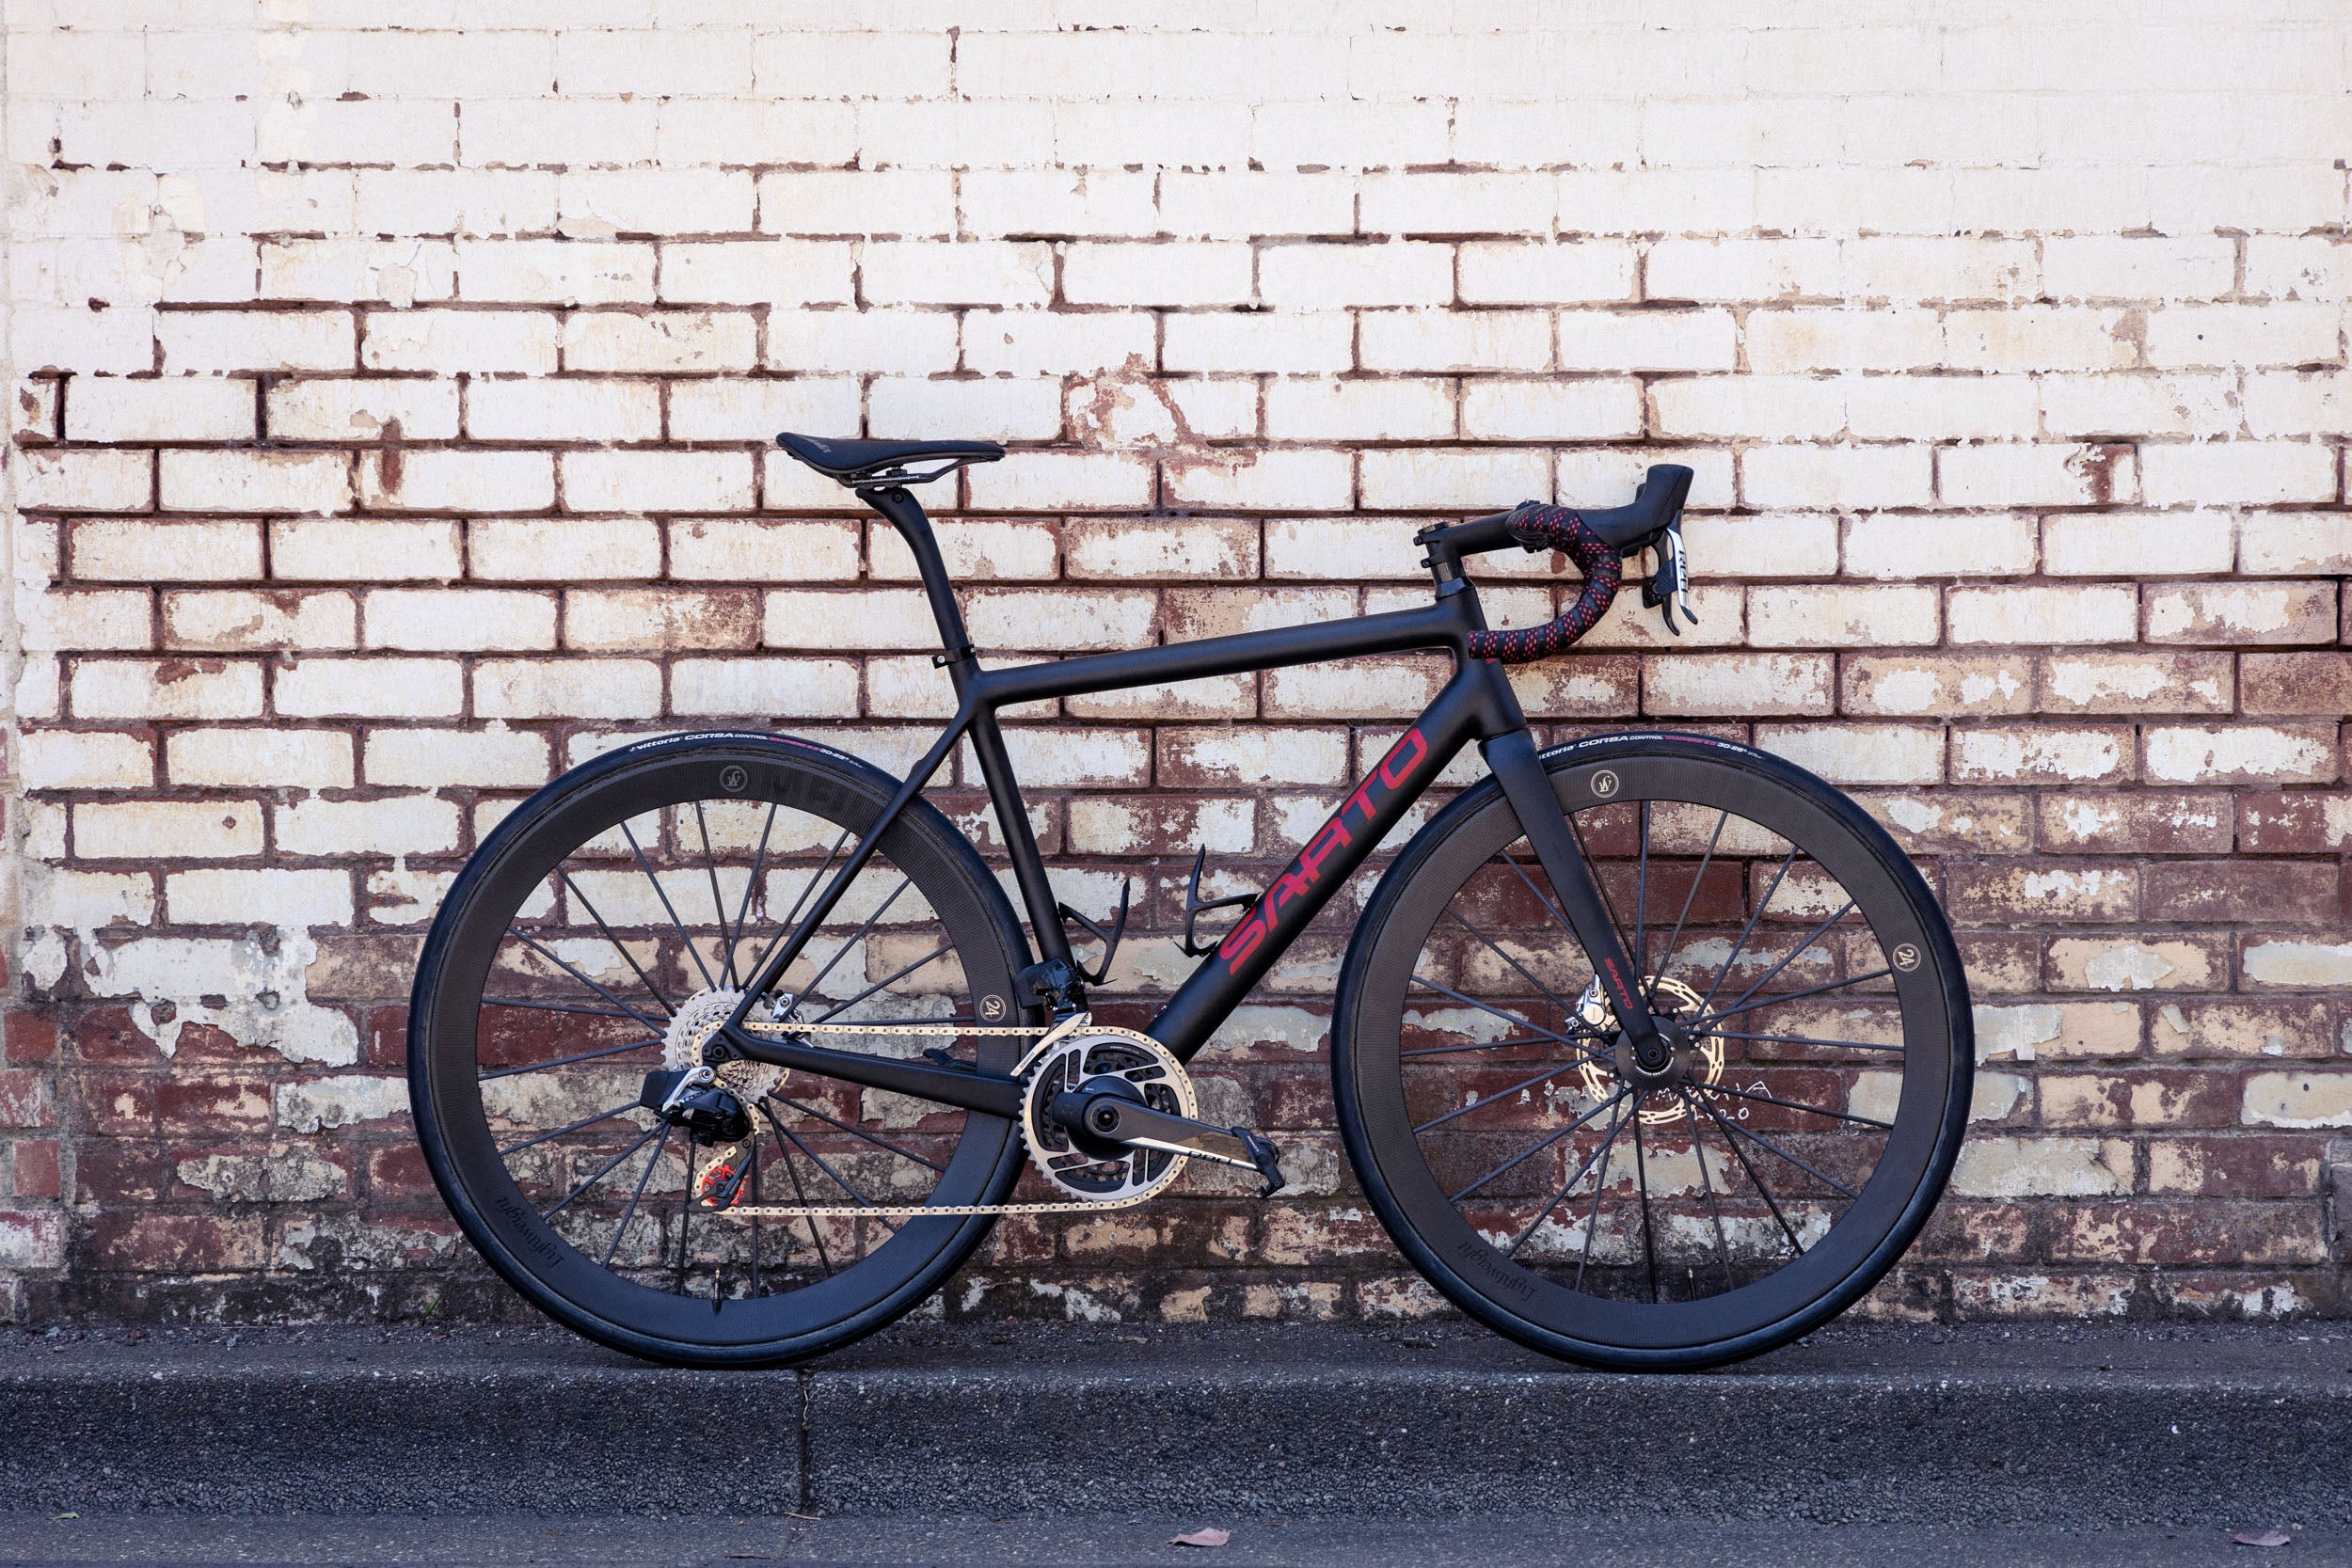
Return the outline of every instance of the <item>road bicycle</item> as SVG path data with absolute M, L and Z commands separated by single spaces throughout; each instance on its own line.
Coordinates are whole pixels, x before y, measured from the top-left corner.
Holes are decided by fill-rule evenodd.
M 500 819 L 451 887 L 424 944 L 411 999 L 408 1069 L 417 1128 L 435 1180 L 469 1240 L 500 1275 L 547 1314 L 595 1340 L 652 1360 L 709 1368 L 796 1363 L 891 1323 L 938 1291 L 1003 1215 L 1092 1214 L 1143 1203 L 1197 1165 L 1196 1185 L 1272 1198 L 1294 1174 L 1253 1115 L 1209 1117 L 1186 1065 L 1468 745 L 1487 770 L 1413 832 L 1360 909 L 1338 984 L 1329 1038 L 1340 1133 L 1363 1196 L 1406 1259 L 1460 1310 L 1529 1347 L 1617 1370 L 1702 1368 L 1783 1345 L 1854 1304 L 1905 1251 L 1940 1196 L 1964 1130 L 1973 1060 L 1968 995 L 1953 941 L 1930 889 L 1891 837 L 1851 800 L 1782 758 L 1715 737 L 1629 730 L 1539 750 L 1503 668 L 1562 652 L 1600 620 L 1634 556 L 1651 562 L 1643 596 L 1678 635 L 1689 573 L 1680 523 L 1691 470 L 1653 466 L 1629 505 L 1581 513 L 1543 503 L 1417 532 L 1435 591 L 1429 606 L 1020 666 L 981 667 L 915 486 L 1005 453 L 989 442 L 818 439 L 786 433 L 778 444 L 887 518 L 916 563 L 957 704 L 943 733 L 902 779 L 811 738 L 755 732 L 692 733 L 626 743 L 567 771 Z M 1104 924 L 1057 900 L 997 716 L 1011 705 L 1409 649 L 1451 654 L 1452 676 L 1257 896 L 1203 898 L 1205 847 L 1191 860 L 1179 947 L 1195 967 L 1139 1030 L 1096 1020 L 1088 998 L 1112 976 L 1129 904 Z M 1464 561 L 1502 548 L 1564 552 L 1583 573 L 1574 602 L 1543 627 L 1489 630 Z M 961 829 L 923 790 L 966 744 L 989 805 Z M 1025 924 L 973 843 L 979 834 L 1008 862 Z

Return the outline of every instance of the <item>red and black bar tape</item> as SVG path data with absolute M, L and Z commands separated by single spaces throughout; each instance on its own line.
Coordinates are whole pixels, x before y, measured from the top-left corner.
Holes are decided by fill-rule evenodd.
M 1470 657 L 1518 665 L 1559 654 L 1588 633 L 1609 610 L 1620 587 L 1622 568 L 1618 549 L 1584 524 L 1578 513 L 1560 507 L 1527 500 L 1513 511 L 1505 524 L 1509 532 L 1521 543 L 1562 550 L 1579 564 L 1585 581 L 1580 596 L 1559 617 L 1544 626 L 1518 630 L 1471 632 L 1465 648 Z

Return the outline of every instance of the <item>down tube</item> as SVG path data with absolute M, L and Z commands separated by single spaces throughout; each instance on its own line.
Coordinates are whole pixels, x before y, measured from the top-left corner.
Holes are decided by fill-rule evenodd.
M 1196 1055 L 1251 989 L 1463 747 L 1472 739 L 1524 723 L 1513 704 L 1504 711 L 1493 687 L 1501 678 L 1490 665 L 1469 664 L 1456 675 L 1324 824 L 1152 1022 L 1146 1030 L 1182 1061 Z

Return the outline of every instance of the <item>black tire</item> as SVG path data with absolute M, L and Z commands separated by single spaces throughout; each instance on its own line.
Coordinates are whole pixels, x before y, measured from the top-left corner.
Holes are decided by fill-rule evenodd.
M 988 1233 L 988 1217 L 747 1221 L 689 1201 L 703 1148 L 635 1103 L 642 1075 L 662 1065 L 667 1021 L 694 995 L 739 986 L 796 897 L 841 863 L 898 785 L 858 759 L 805 741 L 755 734 L 683 735 L 630 745 L 577 767 L 521 803 L 490 832 L 446 896 L 421 957 L 409 1013 L 409 1081 L 418 1133 L 436 1182 L 469 1239 L 501 1276 L 552 1318 L 601 1343 L 647 1359 L 703 1367 L 771 1366 L 822 1354 L 886 1324 L 930 1295 Z M 978 997 L 995 1024 L 1033 1022 L 1009 1003 L 1029 952 L 1008 901 L 969 844 L 933 806 L 913 801 L 785 980 L 803 998 L 792 1018 L 843 1022 L 971 1020 Z M 745 1196 L 775 1205 L 1001 1203 L 1021 1172 L 1020 1137 L 1009 1120 L 860 1092 L 852 1085 L 794 1072 L 754 1108 Z M 1022 1040 L 948 1033 L 938 1038 L 827 1036 L 825 1044 L 901 1053 L 947 1045 L 990 1070 L 1009 1070 Z
M 1566 1359 L 1616 1370 L 1691 1370 L 1760 1354 L 1818 1327 L 1861 1298 L 1910 1245 L 1941 1194 L 1965 1130 L 1974 1060 L 1968 998 L 1959 956 L 1933 895 L 1891 837 L 1852 801 L 1798 767 L 1748 748 L 1699 737 L 1639 733 L 1600 736 L 1544 753 L 1555 794 L 1585 846 L 1617 925 L 1663 1015 L 1699 1022 L 1681 1081 L 1637 1091 L 1618 1067 L 1613 1023 L 1496 781 L 1469 788 L 1420 831 L 1377 887 L 1351 944 L 1338 994 L 1333 1067 L 1341 1132 L 1371 1204 L 1407 1259 L 1461 1310 L 1522 1343 Z

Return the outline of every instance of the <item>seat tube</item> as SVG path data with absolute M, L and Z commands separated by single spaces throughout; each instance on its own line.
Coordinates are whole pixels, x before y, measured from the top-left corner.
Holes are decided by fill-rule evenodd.
M 971 650 L 961 610 L 942 560 L 930 520 L 914 496 L 902 486 L 858 489 L 859 497 L 893 524 L 915 562 L 929 605 L 937 625 L 954 688 L 960 698 L 970 674 L 967 665 Z

